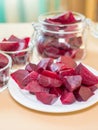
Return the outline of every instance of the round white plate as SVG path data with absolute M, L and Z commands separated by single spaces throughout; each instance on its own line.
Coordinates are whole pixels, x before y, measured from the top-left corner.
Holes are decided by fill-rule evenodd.
M 98 90 L 96 90 L 94 95 L 85 102 L 80 102 L 76 101 L 76 102 L 70 105 L 64 105 L 60 102 L 59 98 L 53 105 L 46 105 L 42 103 L 36 99 L 35 95 L 30 94 L 30 93 L 25 90 L 21 90 L 16 83 L 11 77 L 9 81 L 9 86 L 8 88 L 11 95 L 16 101 L 22 105 L 23 105 L 28 108 L 35 110 L 42 111 L 42 112 L 57 113 L 71 112 L 81 110 L 91 106 L 96 103 L 98 102 Z M 92 68 L 88 66 L 87 66 L 90 70 L 91 71 L 96 75 L 98 75 L 98 72 Z

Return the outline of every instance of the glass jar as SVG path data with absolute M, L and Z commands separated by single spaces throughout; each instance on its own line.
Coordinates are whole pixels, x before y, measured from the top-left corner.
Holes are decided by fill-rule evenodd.
M 33 45 L 34 49 L 36 49 L 36 56 L 41 57 L 41 58 L 44 57 L 58 58 L 58 57 L 63 55 L 72 57 L 74 59 L 77 61 L 83 59 L 86 53 L 86 45 L 87 31 L 87 27 L 86 20 L 85 16 L 79 13 L 75 12 L 73 12 L 74 16 L 77 21 L 77 22 L 70 24 L 63 24 L 47 23 L 46 19 L 60 14 L 63 12 L 56 12 L 52 13 L 47 13 L 43 15 L 39 16 L 39 22 L 34 24 L 33 23 L 34 31 L 31 41 Z

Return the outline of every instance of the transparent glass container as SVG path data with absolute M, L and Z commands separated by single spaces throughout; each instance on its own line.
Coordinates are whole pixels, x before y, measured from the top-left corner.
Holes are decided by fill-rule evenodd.
M 50 57 L 55 59 L 58 58 L 60 56 L 69 56 L 76 60 L 76 61 L 80 61 L 81 60 L 85 57 L 86 53 L 86 45 L 87 33 L 88 27 L 85 16 L 79 13 L 75 12 L 73 12 L 74 16 L 77 21 L 77 22 L 70 24 L 63 24 L 47 23 L 46 20 L 48 18 L 50 18 L 57 15 L 61 14 L 63 12 L 54 12 L 52 13 L 47 13 L 40 16 L 39 15 L 38 23 L 35 23 L 33 24 L 34 32 L 32 36 L 31 41 L 33 45 L 33 47 L 36 51 L 35 50 L 37 58 Z

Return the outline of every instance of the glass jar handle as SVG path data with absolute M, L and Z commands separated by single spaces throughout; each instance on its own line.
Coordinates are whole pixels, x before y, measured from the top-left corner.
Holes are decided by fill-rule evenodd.
M 97 23 L 92 21 L 91 19 L 87 18 L 86 21 L 91 34 L 96 38 L 98 38 L 98 24 Z

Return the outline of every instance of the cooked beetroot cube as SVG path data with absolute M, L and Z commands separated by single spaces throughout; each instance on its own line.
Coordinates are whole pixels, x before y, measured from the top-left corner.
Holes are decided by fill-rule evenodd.
M 55 23 L 56 25 L 56 23 L 65 24 L 69 24 L 77 22 L 77 21 L 74 16 L 72 12 L 68 11 L 70 12 L 66 12 L 57 16 L 55 16 L 51 18 L 49 18 L 48 23 L 50 21 L 51 23 L 51 21 Z
M 55 72 L 59 72 L 59 71 L 67 69 L 68 65 L 67 67 L 64 63 L 61 62 L 59 63 L 60 62 L 51 64 L 50 69 L 51 71 Z
M 41 74 L 45 76 L 47 76 L 51 78 L 54 78 L 59 79 L 59 77 L 57 73 L 55 72 L 53 72 L 49 70 L 43 70 Z
M 70 38 L 68 43 L 69 43 L 71 48 L 75 49 L 80 48 L 80 47 L 82 43 L 82 37 L 74 37 Z
M 40 72 L 40 70 L 44 70 L 50 68 L 50 65 L 53 63 L 53 59 L 51 58 L 43 58 L 37 65 L 37 71 Z
M 8 39 L 8 41 L 19 41 L 20 39 L 14 35 L 11 35 Z
M 76 63 L 71 57 L 67 56 L 60 56 L 57 60 L 57 62 L 60 62 L 65 64 L 66 66 L 66 68 L 74 68 L 78 65 Z
M 44 87 L 50 87 L 51 82 L 50 84 L 50 78 L 46 76 L 42 75 L 39 74 L 38 76 L 38 80 L 37 78 L 39 84 L 43 86 Z
M 64 70 L 59 71 L 59 77 L 62 78 L 65 76 L 71 76 L 76 74 L 75 71 L 75 69 L 73 68 L 69 68 Z
M 46 92 L 39 92 L 35 94 L 37 95 L 36 96 L 38 100 L 45 104 L 50 105 L 54 103 L 55 101 L 56 103 L 57 97 L 55 94 L 50 94 Z
M 29 83 L 28 84 L 25 88 L 24 86 L 24 89 L 29 91 L 30 93 L 34 93 L 35 94 L 37 92 L 44 92 L 48 91 L 48 89 L 43 87 L 40 85 L 39 85 L 37 81 L 33 80 Z
M 91 85 L 93 85 L 98 84 L 98 76 L 94 75 L 90 70 L 81 63 L 76 67 L 76 73 L 80 75 L 81 75 L 82 79 L 82 84 L 90 86 Z
M 32 63 L 28 63 L 25 68 L 25 70 L 27 70 L 29 72 L 36 71 L 37 69 L 37 65 Z
M 78 88 L 81 84 L 82 78 L 80 75 L 75 75 L 73 76 L 65 76 L 63 80 L 66 88 L 71 92 Z
M 91 90 L 90 88 L 84 86 L 80 86 L 75 92 L 74 90 L 74 94 L 77 100 L 80 101 L 86 101 L 94 94 Z
M 58 58 L 60 56 L 59 53 L 59 49 L 55 47 L 51 46 L 47 46 L 44 50 L 44 55 L 48 57 L 54 58 Z
M 0 42 L 0 50 L 5 51 L 16 51 L 19 46 L 19 43 L 16 41 L 4 41 Z
M 32 71 L 32 72 L 25 76 L 22 82 L 23 86 L 27 86 L 26 85 L 33 80 L 37 80 L 38 76 L 38 73 L 36 71 Z
M 93 93 L 97 88 L 98 90 L 97 85 L 91 85 L 93 86 L 88 86 L 86 87 L 90 88 L 90 89 Z
M 50 89 L 49 93 L 52 94 L 56 94 L 54 95 L 60 96 L 61 95 L 63 91 L 61 87 L 56 87 L 58 88 L 50 88 Z
M 60 98 L 61 102 L 63 103 L 61 104 L 71 104 L 75 102 L 76 100 L 76 99 L 73 93 L 71 92 L 66 92 L 62 94 Z
M 30 38 L 31 37 L 25 37 L 24 40 L 27 45 L 29 44 Z
M 22 90 L 24 87 L 22 84 L 22 82 L 25 77 L 26 76 L 30 73 L 29 72 L 23 69 L 19 69 L 21 70 L 18 70 L 12 73 L 11 76 Z
M 42 85 L 44 87 L 60 87 L 62 85 L 62 81 L 60 79 L 50 78 L 50 77 L 39 74 L 38 77 L 38 83 Z

